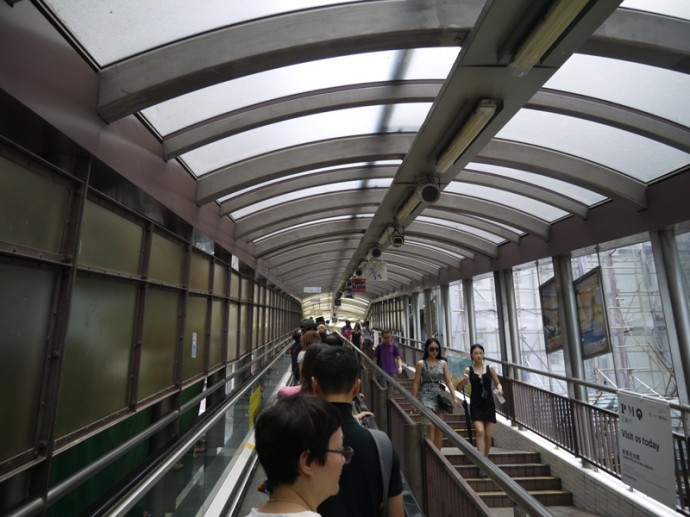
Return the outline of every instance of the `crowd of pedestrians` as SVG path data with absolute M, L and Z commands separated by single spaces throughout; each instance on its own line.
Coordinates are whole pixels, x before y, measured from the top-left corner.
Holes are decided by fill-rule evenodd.
M 360 359 L 348 343 L 366 353 L 388 375 L 395 377 L 403 372 L 402 355 L 389 330 L 383 330 L 379 344 L 374 347 L 374 335 L 367 320 L 363 324 L 347 322 L 336 332 L 329 332 L 326 322 L 304 318 L 289 350 L 292 367 L 292 384 L 279 388 L 277 402 L 270 404 L 260 413 L 255 430 L 256 449 L 267 476 L 265 484 L 269 498 L 262 507 L 253 509 L 248 517 L 289 515 L 295 517 L 344 517 L 348 516 L 375 517 L 404 517 L 403 484 L 398 456 L 387 436 L 376 435 L 362 423 L 374 414 L 361 406 Z M 416 363 L 412 392 L 423 404 L 444 419 L 437 397 L 442 385 L 456 406 L 460 404 L 454 391 L 470 389 L 470 411 L 479 451 L 488 457 L 492 438 L 492 426 L 496 421 L 495 406 L 490 395 L 493 382 L 500 397 L 503 393 L 495 371 L 484 363 L 484 351 L 480 344 L 471 347 L 472 366 L 466 369 L 460 381 L 454 386 L 439 340 L 431 337 L 425 342 L 423 358 Z M 440 450 L 444 436 L 441 430 L 427 422 L 430 438 Z M 389 454 L 392 459 L 386 467 L 382 467 L 381 457 Z M 379 375 L 380 384 L 387 387 L 387 376 Z M 391 451 L 383 454 L 381 447 Z

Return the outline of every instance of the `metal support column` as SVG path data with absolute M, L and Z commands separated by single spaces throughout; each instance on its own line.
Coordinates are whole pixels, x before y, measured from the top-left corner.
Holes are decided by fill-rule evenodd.
M 664 315 L 668 336 L 679 400 L 681 404 L 690 404 L 690 396 L 688 390 L 690 386 L 690 309 L 687 295 L 688 291 L 676 243 L 674 231 L 669 230 L 650 232 L 650 236 L 655 263 Z
M 553 262 L 559 311 L 559 316 L 563 338 L 564 359 L 567 375 L 578 380 L 584 380 L 584 363 L 581 346 L 581 338 L 577 316 L 576 298 L 572 275 L 572 267 L 569 256 L 553 257 Z M 571 397 L 581 401 L 587 401 L 586 388 L 577 384 L 572 390 Z
M 467 330 L 468 328 L 469 342 L 467 345 L 467 353 L 472 344 L 476 343 L 477 338 L 475 318 L 475 311 L 473 299 L 473 279 L 463 279 L 463 296 L 466 318 Z
M 452 348 L 451 320 L 450 311 L 450 288 L 448 284 L 440 285 L 441 305 L 441 311 L 442 323 L 440 326 L 440 330 L 442 330 L 442 335 L 439 337 L 443 346 L 448 348 Z

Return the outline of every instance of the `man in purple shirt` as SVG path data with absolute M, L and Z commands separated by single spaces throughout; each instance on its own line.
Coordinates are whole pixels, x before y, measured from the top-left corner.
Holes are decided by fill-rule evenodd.
M 376 362 L 383 371 L 394 377 L 398 374 L 402 372 L 402 365 L 400 351 L 398 345 L 392 341 L 392 335 L 390 330 L 384 330 L 382 333 L 382 340 L 375 350 L 375 358 Z M 383 377 L 382 380 L 382 385 L 386 387 L 387 383 Z

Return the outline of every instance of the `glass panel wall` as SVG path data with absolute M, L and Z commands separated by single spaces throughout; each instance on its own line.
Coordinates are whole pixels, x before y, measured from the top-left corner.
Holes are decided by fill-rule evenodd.
M 499 327 L 496 295 L 493 274 L 487 274 L 475 278 L 473 284 L 473 296 L 475 312 L 475 321 L 477 337 L 477 343 L 484 347 L 486 357 L 494 359 L 500 359 L 499 336 Z
M 464 304 L 463 291 L 463 285 L 460 280 L 449 285 L 449 312 L 451 320 L 450 324 L 451 332 L 451 338 L 448 344 L 449 348 L 469 352 L 469 334 L 467 326 L 467 317 Z
M 573 258 L 573 275 L 576 283 L 582 276 L 596 268 L 600 268 L 604 294 L 604 300 L 609 331 L 610 348 L 595 356 L 585 358 L 585 371 L 588 380 L 622 389 L 663 397 L 676 397 L 676 389 L 666 327 L 657 280 L 655 266 L 650 242 L 646 240 L 639 243 L 606 249 Z M 597 403 L 607 406 L 615 404 L 611 396 L 590 393 Z
M 540 285 L 553 278 L 552 260 L 547 259 L 518 266 L 513 269 L 513 277 L 517 315 L 520 356 L 519 362 L 525 366 L 536 369 L 563 375 L 565 371 L 564 356 L 562 347 L 547 354 L 544 329 L 542 305 L 540 297 Z M 560 394 L 567 394 L 567 387 L 566 383 L 544 376 L 530 372 L 520 371 L 520 380 L 541 388 Z

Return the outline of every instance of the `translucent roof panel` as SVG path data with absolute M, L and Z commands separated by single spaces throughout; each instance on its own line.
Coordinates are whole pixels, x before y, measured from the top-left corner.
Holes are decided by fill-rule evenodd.
M 465 169 L 484 172 L 517 180 L 543 188 L 557 192 L 589 206 L 594 205 L 606 200 L 606 198 L 595 192 L 580 187 L 576 185 L 542 175 L 512 168 L 472 162 Z M 462 173 L 457 179 L 462 180 Z
M 309 227 L 316 224 L 331 222 L 344 221 L 355 219 L 360 219 L 373 218 L 374 214 L 372 213 L 358 213 L 356 214 L 351 214 L 344 216 L 339 216 L 331 217 L 310 221 L 306 223 L 299 224 L 292 226 L 270 233 L 268 233 L 252 241 L 255 244 L 271 238 L 281 234 L 301 228 Z
M 308 62 L 250 75 L 202 89 L 156 105 L 142 112 L 154 128 L 163 136 L 215 116 L 271 100 L 317 90 L 365 83 L 387 81 L 394 79 L 405 80 L 445 79 L 457 57 L 459 48 L 444 47 L 415 49 L 408 51 L 387 51 L 366 53 Z M 402 71 L 398 66 L 399 59 L 404 52 L 408 64 Z
M 549 222 L 553 222 L 568 215 L 568 213 L 545 203 L 520 195 L 493 188 L 482 186 L 469 184 L 456 181 L 451 181 L 444 192 L 459 194 L 484 199 L 528 213 Z
M 620 6 L 624 8 L 650 12 L 663 15 L 690 20 L 690 2 L 687 0 L 624 0 Z
M 203 4 L 182 0 L 111 0 L 105 1 L 83 0 L 45 0 L 45 4 L 54 11 L 100 66 L 104 66 L 150 49 L 197 34 L 263 17 L 325 5 L 351 3 L 340 0 L 233 0 L 204 0 Z M 123 38 L 124 33 L 129 37 Z
M 354 181 L 323 185 L 306 189 L 302 189 L 296 192 L 291 192 L 287 194 L 272 197 L 264 201 L 253 203 L 252 205 L 232 213 L 231 217 L 236 220 L 247 216 L 262 210 L 288 202 L 321 194 L 365 188 L 388 188 L 392 182 L 392 179 L 388 180 L 382 179 L 374 179 L 376 180 L 358 181 Z
M 461 260 L 465 258 L 464 256 L 453 252 L 444 248 L 439 247 L 423 242 L 417 240 L 413 237 L 405 237 L 405 246 L 415 246 L 432 251 L 444 254 L 457 260 Z
M 417 131 L 423 122 L 432 103 L 396 104 L 393 118 L 397 124 L 391 128 L 380 128 L 382 108 L 378 106 L 372 106 L 332 111 L 288 120 L 246 131 L 207 145 L 182 155 L 184 161 L 197 176 L 245 159 L 272 151 L 310 142 L 391 131 Z
M 649 182 L 690 163 L 690 155 L 644 137 L 608 126 L 568 116 L 527 109 L 522 109 L 504 127 L 496 136 L 498 138 L 522 142 L 555 150 L 585 159 L 613 169 L 644 182 Z
M 257 189 L 274 184 L 289 181 L 300 177 L 314 174 L 342 169 L 360 167 L 364 168 L 388 165 L 399 165 L 403 160 L 379 160 L 381 161 L 340 164 L 336 166 L 309 170 L 287 175 L 246 188 L 235 191 L 219 199 L 218 202 L 223 202 L 248 193 Z M 360 183 L 365 187 L 375 186 L 373 182 L 378 180 L 364 179 Z M 391 179 L 395 172 L 391 171 Z M 390 185 L 386 183 L 386 188 Z M 319 187 L 324 189 L 324 186 Z
M 499 244 L 506 241 L 505 239 L 489 232 L 470 226 L 443 219 L 421 215 L 415 221 L 430 223 L 454 229 L 465 233 L 470 234 L 489 241 L 495 244 Z
M 637 109 L 677 123 L 690 128 L 690 102 L 686 102 L 690 87 L 690 75 L 626 61 L 580 54 L 575 54 L 563 65 L 544 86 L 548 88 L 566 91 L 597 98 Z M 649 93 L 663 91 L 663 95 Z

